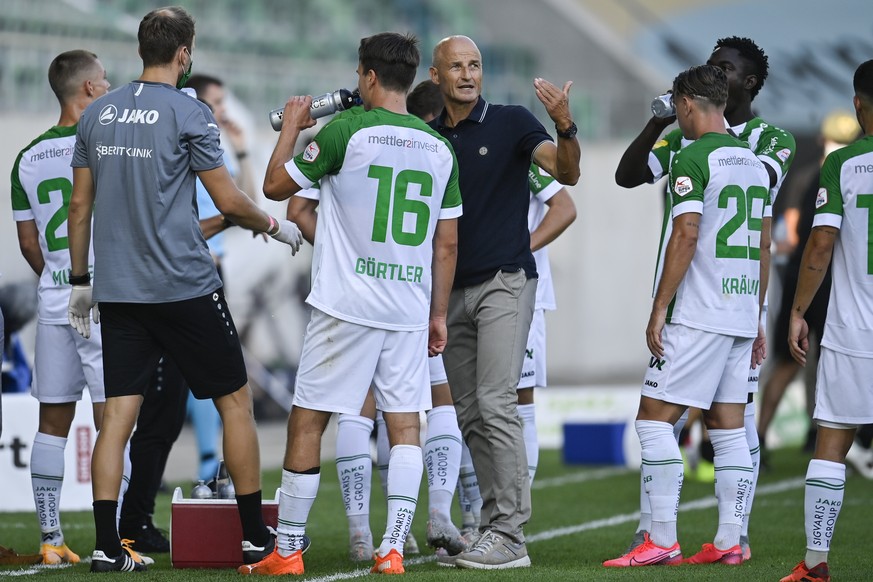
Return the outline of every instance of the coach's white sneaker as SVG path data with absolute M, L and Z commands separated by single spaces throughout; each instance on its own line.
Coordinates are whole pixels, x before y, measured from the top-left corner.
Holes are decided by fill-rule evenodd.
M 525 544 L 515 542 L 503 534 L 489 529 L 480 538 L 472 549 L 458 555 L 455 561 L 455 567 L 475 569 L 504 569 L 524 567 L 529 567 L 531 564 Z

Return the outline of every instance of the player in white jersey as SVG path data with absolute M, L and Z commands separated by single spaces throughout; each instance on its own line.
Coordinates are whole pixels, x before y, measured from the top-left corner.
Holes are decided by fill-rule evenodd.
M 450 508 L 460 467 L 462 441 L 441 355 L 428 359 L 432 406 L 427 412 L 424 461 L 428 485 L 428 511 L 427 540 L 429 545 L 444 549 L 447 554 L 456 554 L 466 548 L 466 542 L 452 522 Z M 372 464 L 364 461 L 370 457 L 369 436 L 377 426 L 377 466 L 383 490 L 387 494 L 387 479 L 390 448 L 384 417 L 377 409 L 371 390 L 360 414 L 339 414 L 337 428 L 337 468 L 345 510 L 349 523 L 349 559 L 358 562 L 369 560 L 374 552 L 369 522 Z M 305 238 L 313 244 L 317 227 L 316 209 L 320 195 L 317 187 L 299 192 L 289 200 L 288 219 L 299 221 Z M 425 80 L 409 93 L 406 100 L 408 111 L 426 122 L 438 115 L 442 108 L 442 97 L 437 86 Z M 418 553 L 418 545 L 411 531 L 404 546 L 404 555 Z M 363 113 L 363 108 L 357 107 L 338 114 L 334 119 Z M 315 257 L 314 266 L 320 262 Z
M 377 406 L 383 411 L 391 444 L 388 484 L 388 524 L 375 557 L 374 573 L 403 574 L 403 545 L 414 515 L 423 466 L 419 437 L 419 412 L 430 407 L 425 350 L 432 356 L 442 353 L 447 339 L 445 320 L 457 249 L 457 218 L 462 213 L 456 160 L 449 144 L 417 118 L 406 113 L 406 95 L 420 60 L 415 38 L 394 33 L 382 33 L 360 40 L 357 84 L 366 110 L 362 115 L 335 120 L 324 127 L 300 155 L 291 158 L 300 131 L 315 124 L 309 115 L 311 97 L 293 97 L 286 103 L 281 134 L 267 169 L 263 192 L 272 199 L 283 200 L 320 180 L 321 186 L 313 286 L 307 301 L 314 309 L 306 332 L 290 418 L 279 506 L 277 551 L 256 564 L 239 569 L 244 574 L 303 574 L 302 547 L 306 524 L 320 481 L 320 441 L 332 412 L 359 414 L 372 381 Z
M 752 112 L 752 103 L 766 80 L 769 71 L 768 58 L 756 43 L 748 38 L 728 37 L 718 40 L 707 63 L 723 69 L 728 78 L 728 96 L 724 122 L 730 132 L 746 143 L 763 163 L 770 180 L 770 196 L 771 206 L 766 208 L 761 228 L 763 248 L 769 246 L 772 205 L 794 158 L 796 147 L 793 136 L 781 129 L 766 123 Z M 631 188 L 647 182 L 654 183 L 668 172 L 673 156 L 690 143 L 678 128 L 659 140 L 660 133 L 674 121 L 675 117 L 658 118 L 653 116 L 640 134 L 629 146 L 618 165 L 615 177 L 618 185 Z M 758 362 L 754 362 L 749 372 L 749 395 L 745 415 L 744 425 L 754 468 L 754 477 L 745 512 L 741 542 L 744 559 L 750 559 L 751 555 L 748 533 L 749 519 L 760 462 L 760 445 L 755 423 L 755 411 L 751 395 L 758 390 Z M 641 543 L 650 528 L 651 510 L 641 482 L 641 513 L 637 531 L 627 551 Z M 663 246 L 669 238 L 672 225 L 669 218 L 671 200 L 667 197 L 661 241 L 659 249 L 655 280 L 660 277 L 663 261 Z M 756 345 L 758 355 L 765 344 L 764 331 L 767 310 L 765 302 L 761 315 L 762 328 Z M 673 428 L 677 439 L 688 417 L 684 414 Z M 769 261 L 769 252 L 765 251 L 761 258 L 765 268 Z
M 641 444 L 643 480 L 652 510 L 651 532 L 645 534 L 643 543 L 620 557 L 603 563 L 609 567 L 679 564 L 682 557 L 675 526 L 684 465 L 672 428 L 689 406 L 701 408 L 715 448 L 719 526 L 714 540 L 686 563 L 742 563 L 739 541 L 746 495 L 753 468 L 743 426 L 748 366 L 752 356 L 752 346 L 758 334 L 759 304 L 761 297 L 760 226 L 768 196 L 768 178 L 762 164 L 743 143 L 727 134 L 722 117 L 728 93 L 726 74 L 718 67 L 706 65 L 689 69 L 674 79 L 673 92 L 680 129 L 687 138 L 697 140 L 674 156 L 670 170 L 669 187 L 673 225 L 646 332 L 647 344 L 652 355 L 645 378 L 636 425 Z
M 103 66 L 93 53 L 83 50 L 74 50 L 57 55 L 49 67 L 49 82 L 61 106 L 59 122 L 21 151 L 15 162 L 12 173 L 12 205 L 22 254 L 39 278 L 39 311 L 35 356 L 35 375 L 32 393 L 39 401 L 39 423 L 31 455 L 31 472 L 34 498 L 42 536 L 40 552 L 44 564 L 77 563 L 80 558 L 67 547 L 61 527 L 59 507 L 64 470 L 64 451 L 77 404 L 85 387 L 89 389 L 97 430 L 101 425 L 105 399 L 100 334 L 85 340 L 71 327 L 67 319 L 70 261 L 67 236 L 67 213 L 72 184 L 71 162 L 77 124 L 82 112 L 92 101 L 106 93 L 110 86 Z M 89 253 L 89 266 L 93 264 L 93 249 Z
M 846 474 L 845 457 L 852 444 L 858 426 L 873 422 L 873 392 L 870 381 L 873 376 L 873 239 L 873 59 L 859 65 L 854 76 L 854 107 L 865 136 L 855 143 L 829 154 L 822 167 L 813 228 L 804 251 L 789 327 L 789 349 L 797 362 L 804 366 L 809 345 L 808 328 L 804 316 L 830 265 L 833 281 L 819 360 L 814 418 L 818 425 L 816 448 L 806 474 L 804 509 L 807 546 L 805 558 L 780 582 L 829 581 L 830 577 L 827 559 L 840 510 L 843 505 Z

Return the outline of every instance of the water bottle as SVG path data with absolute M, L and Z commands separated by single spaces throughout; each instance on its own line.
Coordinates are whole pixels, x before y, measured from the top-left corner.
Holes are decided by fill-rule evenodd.
M 191 494 L 191 498 L 196 499 L 213 499 L 213 493 L 211 489 L 207 486 L 203 480 L 199 480 L 192 490 Z
M 673 101 L 673 97 L 671 93 L 666 93 L 655 98 L 651 104 L 651 109 L 654 116 L 661 119 L 665 119 L 677 115 Z
M 213 481 L 214 485 L 215 497 L 221 499 L 235 499 L 235 489 L 226 467 L 225 463 L 222 458 L 219 463 L 216 475 Z
M 357 89 L 353 92 L 346 89 L 339 89 L 313 98 L 310 108 L 310 115 L 314 120 L 336 112 L 345 110 L 362 103 L 359 93 Z M 282 126 L 283 107 L 272 110 L 269 114 L 271 125 L 275 131 L 280 131 Z
M 232 480 L 228 479 L 227 483 L 220 485 L 218 489 L 218 498 L 223 499 L 235 499 L 235 487 Z

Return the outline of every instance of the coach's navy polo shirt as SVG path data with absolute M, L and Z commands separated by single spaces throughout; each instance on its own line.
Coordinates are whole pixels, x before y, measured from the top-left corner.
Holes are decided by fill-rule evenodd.
M 445 126 L 446 112 L 430 122 L 431 126 L 449 141 L 454 149 L 459 164 L 459 183 L 463 204 L 463 215 L 459 218 L 458 255 L 454 287 L 459 288 L 481 283 L 491 278 L 500 270 L 514 272 L 523 268 L 528 278 L 537 278 L 536 265 L 530 249 L 530 237 L 527 220 L 530 200 L 528 173 L 534 152 L 539 145 L 552 139 L 538 120 L 525 107 L 490 104 L 480 97 L 469 116 L 452 129 Z

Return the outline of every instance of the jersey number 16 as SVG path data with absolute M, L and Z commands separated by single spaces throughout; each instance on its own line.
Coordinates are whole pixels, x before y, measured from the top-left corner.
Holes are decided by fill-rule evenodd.
M 406 169 L 398 172 L 395 179 L 393 168 L 384 166 L 372 165 L 369 170 L 368 177 L 378 180 L 372 239 L 376 242 L 386 242 L 390 214 L 391 237 L 397 244 L 409 246 L 419 246 L 426 240 L 430 218 L 430 207 L 425 201 L 407 199 L 410 185 L 418 185 L 420 197 L 432 197 L 433 180 L 430 174 L 422 171 Z M 406 232 L 403 227 L 407 213 L 414 216 L 414 228 L 412 232 Z

